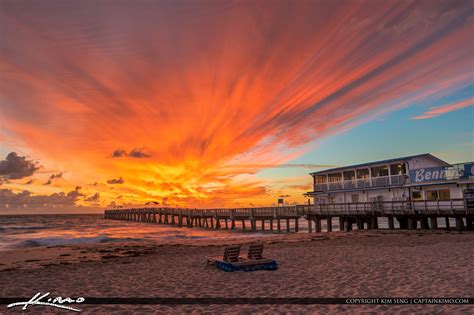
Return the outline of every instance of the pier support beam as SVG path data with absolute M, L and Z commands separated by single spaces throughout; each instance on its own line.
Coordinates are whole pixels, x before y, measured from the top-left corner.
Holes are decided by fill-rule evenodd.
M 463 222 L 463 218 L 461 217 L 456 217 L 456 230 L 460 231 L 463 230 L 464 223 Z
M 265 231 L 265 220 L 262 219 L 261 222 L 261 230 L 264 231 Z
M 312 224 L 311 219 L 308 218 L 307 220 L 308 228 L 308 233 L 312 233 Z
M 281 232 L 281 222 L 279 218 L 277 220 L 277 228 L 278 232 Z
M 273 231 L 273 219 L 270 219 L 270 223 L 269 221 L 270 227 L 270 231 Z
M 466 229 L 471 230 L 473 230 L 473 218 L 466 217 Z
M 374 229 L 378 229 L 378 218 L 379 217 L 375 216 L 371 218 L 372 222 L 372 228 Z
M 422 217 L 420 220 L 421 229 L 429 229 L 428 218 L 426 217 Z
M 299 232 L 299 218 L 296 218 L 295 221 L 295 232 Z
M 363 230 L 364 228 L 364 224 L 362 218 L 358 217 L 356 219 L 357 225 L 357 229 L 359 230 Z
M 234 230 L 235 228 L 235 221 L 233 218 L 231 221 L 231 230 Z
M 289 234 L 290 230 L 290 220 L 288 217 L 286 220 L 286 230 Z
M 339 229 L 340 231 L 344 231 L 344 227 L 345 221 L 344 217 L 339 217 Z
M 245 230 L 246 230 L 245 221 L 246 220 L 242 220 L 242 229 Z
M 346 231 L 352 231 L 352 222 L 350 218 L 346 218 L 344 221 L 345 232 Z
M 316 218 L 315 221 L 315 231 L 318 233 L 322 232 L 321 231 L 321 220 L 320 218 Z
M 397 219 L 399 223 L 400 229 L 408 229 L 408 219 L 404 217 L 397 217 Z
M 408 218 L 408 229 L 413 230 L 417 229 L 417 219 L 415 218 Z
M 435 217 L 431 217 L 430 220 L 430 228 L 433 229 L 437 229 L 438 227 L 437 218 Z
M 446 229 L 450 229 L 450 222 L 449 217 L 445 217 L 445 225 Z
M 332 217 L 327 217 L 327 231 L 330 232 L 332 231 Z
M 388 228 L 391 230 L 395 229 L 394 228 L 394 218 L 392 217 L 388 217 Z

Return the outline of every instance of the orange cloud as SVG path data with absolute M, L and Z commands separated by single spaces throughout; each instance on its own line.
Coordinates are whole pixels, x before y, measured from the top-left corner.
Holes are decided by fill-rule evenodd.
M 155 199 L 178 205 L 205 206 L 267 204 L 276 201 L 271 182 L 254 176 L 260 170 L 286 164 L 306 150 L 309 143 L 355 126 L 384 112 L 411 105 L 415 102 L 443 97 L 469 85 L 473 77 L 471 39 L 473 23 L 471 1 L 431 1 L 404 2 L 396 1 L 280 1 L 230 2 L 216 1 L 186 2 L 138 1 L 131 5 L 125 1 L 103 2 L 87 1 L 61 3 L 46 1 L 5 1 L 0 12 L 0 28 L 5 30 L 0 46 L 1 139 L 10 145 L 22 148 L 50 169 L 64 170 L 68 176 L 60 182 L 64 189 L 81 185 L 88 196 L 96 192 L 89 183 L 101 183 L 100 202 L 107 204 L 120 196 L 127 203 L 141 203 Z M 303 199 L 301 185 L 291 183 L 286 193 Z M 108 180 L 122 178 L 122 185 L 104 185 Z M 47 186 L 35 188 L 41 193 L 54 188 Z
M 430 110 L 426 112 L 421 115 L 413 117 L 412 119 L 429 119 L 435 117 L 454 111 L 471 106 L 474 106 L 474 99 L 470 98 L 465 100 L 454 103 L 441 106 L 433 108 Z

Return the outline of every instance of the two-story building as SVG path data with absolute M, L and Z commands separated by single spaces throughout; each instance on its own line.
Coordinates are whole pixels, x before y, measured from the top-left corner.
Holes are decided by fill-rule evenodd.
M 413 201 L 417 204 L 426 208 L 435 206 L 445 208 L 453 207 L 453 202 L 457 204 L 461 201 L 471 207 L 474 193 L 474 162 L 452 165 L 430 154 L 421 154 L 410 156 L 342 167 L 315 172 L 310 174 L 313 178 L 314 190 L 305 194 L 314 198 L 315 209 L 327 207 L 331 204 L 345 205 L 367 203 L 380 203 L 385 205 L 389 202 L 394 202 Z

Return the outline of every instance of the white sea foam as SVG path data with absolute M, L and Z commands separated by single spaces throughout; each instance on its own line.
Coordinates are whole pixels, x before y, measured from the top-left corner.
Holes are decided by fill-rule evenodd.
M 55 246 L 64 245 L 85 244 L 89 244 L 109 242 L 116 242 L 139 241 L 143 241 L 143 239 L 137 238 L 112 238 L 105 235 L 99 235 L 94 237 L 79 237 L 75 238 L 63 237 L 53 237 L 35 238 L 26 240 L 19 243 L 14 247 L 20 248 L 42 246 Z

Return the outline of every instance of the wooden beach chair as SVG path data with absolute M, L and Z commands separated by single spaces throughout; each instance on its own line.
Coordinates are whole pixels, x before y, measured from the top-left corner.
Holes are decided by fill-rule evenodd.
M 225 248 L 223 256 L 215 257 L 207 257 L 207 264 L 211 264 L 222 270 L 229 272 L 240 270 L 248 271 L 265 270 L 274 270 L 278 269 L 278 265 L 276 261 L 272 259 L 265 258 L 262 256 L 263 250 L 263 244 L 253 244 L 249 246 L 248 258 L 239 257 L 240 251 L 240 246 L 233 246 Z
M 211 257 L 206 257 L 207 260 L 207 264 L 214 264 L 221 261 L 223 262 L 230 263 L 238 262 L 240 257 L 239 258 L 241 246 L 231 246 L 225 248 L 223 256 Z
M 250 244 L 249 246 L 247 258 L 253 260 L 258 260 L 263 259 L 263 244 Z

